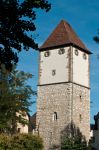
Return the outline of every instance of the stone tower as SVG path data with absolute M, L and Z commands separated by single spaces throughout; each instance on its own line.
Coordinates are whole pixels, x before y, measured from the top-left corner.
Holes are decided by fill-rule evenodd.
M 86 138 L 87 142 L 89 140 L 90 132 L 90 89 L 89 72 L 90 74 L 89 65 L 89 57 L 91 53 L 82 42 L 76 34 L 72 28 L 66 21 L 62 20 L 55 29 L 45 42 L 40 48 L 39 67 L 39 80 L 38 89 L 37 112 L 37 121 L 36 119 L 37 125 L 36 123 L 37 127 L 39 133 L 43 139 L 44 143 L 44 150 L 48 150 L 52 145 L 60 145 L 61 138 L 61 134 L 68 126 L 72 121 L 75 125 L 81 132 Z

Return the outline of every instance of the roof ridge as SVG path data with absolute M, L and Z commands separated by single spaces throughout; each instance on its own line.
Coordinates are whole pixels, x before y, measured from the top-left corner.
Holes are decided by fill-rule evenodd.
M 65 21 L 63 19 L 63 22 L 65 29 L 66 32 L 69 40 L 71 43 L 70 37 L 67 31 L 66 26 L 66 22 L 71 28 L 70 24 L 69 24 Z

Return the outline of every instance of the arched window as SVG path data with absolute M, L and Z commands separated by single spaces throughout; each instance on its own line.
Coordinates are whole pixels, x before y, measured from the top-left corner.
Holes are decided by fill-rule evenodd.
M 57 121 L 57 112 L 54 112 L 53 117 L 53 121 Z

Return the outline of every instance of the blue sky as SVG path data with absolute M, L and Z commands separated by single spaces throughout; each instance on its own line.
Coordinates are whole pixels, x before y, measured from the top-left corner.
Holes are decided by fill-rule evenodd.
M 90 51 L 94 52 L 91 56 L 91 63 L 90 67 L 91 73 L 90 72 L 91 86 L 91 101 L 93 102 L 91 105 L 91 122 L 93 122 L 93 117 L 99 110 L 99 83 L 99 60 L 98 56 L 99 52 L 99 44 L 96 44 L 93 40 L 93 36 L 96 35 L 97 31 L 99 27 L 99 1 L 95 0 L 49 0 L 50 3 L 51 1 L 52 6 L 51 10 L 47 13 L 43 11 L 39 10 L 37 10 L 37 18 L 35 22 L 37 28 L 34 34 L 34 36 L 37 43 L 38 41 L 39 46 L 42 44 L 53 30 L 62 19 L 66 20 L 73 28 L 80 38 L 84 43 Z M 34 75 L 33 79 L 28 81 L 28 85 L 29 84 L 34 88 L 32 89 L 37 89 L 38 77 L 38 52 L 30 49 L 30 51 L 28 52 L 21 52 L 19 55 L 19 60 L 18 69 L 23 70 L 26 72 L 32 73 Z M 30 113 L 33 114 L 36 110 L 36 104 L 32 104 L 34 105 L 31 108 L 32 112 Z M 36 100 L 36 97 L 32 97 L 33 100 Z

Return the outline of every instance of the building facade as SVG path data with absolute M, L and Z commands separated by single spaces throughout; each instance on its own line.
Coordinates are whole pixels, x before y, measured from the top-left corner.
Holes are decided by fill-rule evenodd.
M 91 144 L 93 147 L 94 148 L 97 150 L 99 150 L 99 113 L 98 111 L 97 115 L 94 116 L 95 124 L 92 124 L 91 127 L 91 143 L 93 144 Z
M 17 116 L 24 115 L 22 116 L 23 118 L 27 123 L 27 124 L 23 124 L 25 125 L 21 124 L 23 123 L 17 122 L 17 133 L 28 133 L 29 132 L 29 128 L 28 124 L 30 121 L 29 120 L 29 115 L 28 114 L 23 112 L 23 114 L 21 113 L 17 113 Z
M 90 81 L 89 58 L 91 53 L 85 46 L 76 34 L 72 28 L 66 21 L 62 20 L 54 30 L 45 42 L 40 48 L 39 67 L 39 77 L 38 90 L 37 111 L 37 115 L 36 126 L 40 135 L 43 139 L 44 143 L 44 150 L 47 150 L 56 145 L 56 149 L 60 149 L 62 133 L 68 128 L 70 133 L 71 131 L 70 127 L 72 122 L 76 126 L 85 137 L 88 142 L 90 135 Z

